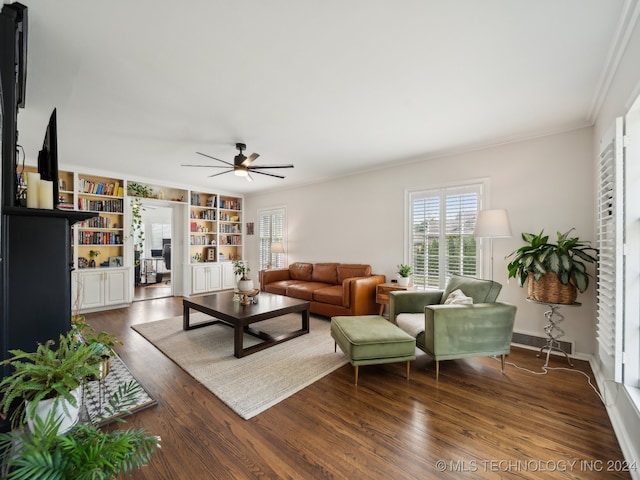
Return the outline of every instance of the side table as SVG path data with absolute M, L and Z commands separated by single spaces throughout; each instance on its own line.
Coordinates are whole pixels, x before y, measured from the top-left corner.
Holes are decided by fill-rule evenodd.
M 376 303 L 380 304 L 379 315 L 382 315 L 384 310 L 385 305 L 389 305 L 389 292 L 394 291 L 402 291 L 407 290 L 411 288 L 410 286 L 401 286 L 397 283 L 384 283 L 376 285 Z
M 581 303 L 575 302 L 572 304 L 557 304 L 546 302 L 542 302 L 529 298 L 525 299 L 530 302 L 542 305 L 545 305 L 550 309 L 544 312 L 544 315 L 547 320 L 547 325 L 545 325 L 544 330 L 548 338 L 546 345 L 542 346 L 537 356 L 538 358 L 547 349 L 546 360 L 544 367 L 548 366 L 551 351 L 555 351 L 564 354 L 570 366 L 574 366 L 569 356 L 560 346 L 558 339 L 562 337 L 566 333 L 557 325 L 564 320 L 564 316 L 558 311 L 560 307 L 567 306 L 574 307 L 581 306 Z

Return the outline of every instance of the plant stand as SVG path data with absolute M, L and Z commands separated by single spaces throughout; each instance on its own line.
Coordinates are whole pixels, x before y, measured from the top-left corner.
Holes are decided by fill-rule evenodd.
M 547 320 L 547 325 L 545 325 L 544 330 L 548 338 L 546 345 L 542 346 L 539 352 L 536 356 L 540 357 L 546 349 L 547 351 L 544 367 L 548 367 L 550 354 L 553 351 L 564 354 L 570 366 L 574 366 L 569 356 L 560 346 L 558 339 L 564 336 L 565 332 L 558 326 L 564 319 L 564 317 L 558 310 L 563 306 L 580 306 L 582 303 L 576 302 L 569 304 L 556 304 L 545 302 L 540 302 L 530 298 L 525 299 L 530 302 L 547 306 L 549 310 L 545 311 L 544 315 Z

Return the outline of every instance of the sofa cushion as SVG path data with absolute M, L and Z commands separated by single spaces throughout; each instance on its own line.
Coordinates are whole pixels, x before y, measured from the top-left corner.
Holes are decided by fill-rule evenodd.
M 281 281 L 277 281 L 269 283 L 264 286 L 264 291 L 270 293 L 281 295 L 286 295 L 286 290 L 290 285 L 299 284 L 304 282 L 300 280 L 283 280 Z
M 404 331 L 410 335 L 415 338 L 421 333 L 425 331 L 425 313 L 401 313 L 396 316 L 396 324 Z
M 338 263 L 313 263 L 313 269 L 311 279 L 314 282 L 328 283 L 329 284 L 335 285 L 338 283 L 337 278 L 337 271 Z
M 336 268 L 337 274 L 337 282 L 340 286 L 346 278 L 371 276 L 371 265 L 351 264 L 341 264 Z
M 343 296 L 342 285 L 335 285 L 331 286 L 322 288 L 313 291 L 313 300 L 317 302 L 343 306 L 342 304 Z
M 310 263 L 295 262 L 289 266 L 289 274 L 291 279 L 296 280 L 309 281 L 312 279 L 312 275 L 313 265 Z
M 303 282 L 288 286 L 286 291 L 286 295 L 291 297 L 309 301 L 313 300 L 313 292 L 319 289 L 332 286 L 326 283 L 316 282 Z

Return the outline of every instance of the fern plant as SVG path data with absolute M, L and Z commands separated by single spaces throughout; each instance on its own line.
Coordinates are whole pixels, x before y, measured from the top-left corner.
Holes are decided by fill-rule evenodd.
M 1 477 L 10 480 L 24 480 L 38 478 L 69 480 L 88 480 L 113 479 L 122 473 L 127 474 L 149 462 L 152 454 L 160 447 L 160 437 L 149 435 L 142 429 L 114 430 L 106 433 L 93 424 L 79 424 L 66 434 L 58 435 L 60 423 L 52 412 L 46 419 L 35 418 L 33 433 L 17 430 L 8 433 L 0 434 L 0 454 L 3 458 Z M 135 398 L 140 391 L 141 386 L 133 381 L 119 387 L 109 400 L 105 412 L 108 417 L 135 404 Z
M 99 366 L 89 361 L 97 355 L 97 344 L 81 343 L 73 331 L 67 334 L 60 336 L 58 344 L 51 340 L 38 345 L 35 352 L 27 352 L 20 350 L 10 350 L 11 357 L 2 362 L 2 365 L 10 365 L 12 373 L 0 381 L 0 411 L 5 415 L 11 411 L 11 418 L 13 426 L 24 423 L 25 416 L 32 418 L 37 406 L 41 400 L 58 397 L 66 400 L 76 407 L 78 402 L 71 392 L 79 387 L 85 378 L 99 374 Z

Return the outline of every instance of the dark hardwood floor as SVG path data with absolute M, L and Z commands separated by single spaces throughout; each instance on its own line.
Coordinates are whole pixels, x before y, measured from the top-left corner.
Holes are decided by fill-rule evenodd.
M 412 364 L 412 378 L 406 381 L 404 363 L 361 367 L 358 387 L 353 385 L 353 368 L 348 364 L 250 420 L 245 421 L 129 327 L 134 324 L 182 315 L 182 298 L 165 298 L 134 303 L 130 308 L 87 314 L 87 320 L 96 328 L 116 334 L 125 344 L 116 349 L 137 379 L 143 383 L 158 405 L 131 416 L 123 427 L 141 427 L 162 437 L 162 447 L 148 466 L 135 472 L 130 478 L 141 479 L 376 479 L 477 478 L 631 478 L 628 472 L 620 471 L 625 462 L 605 409 L 583 375 L 565 370 L 552 370 L 546 375 L 534 375 L 507 365 L 505 376 L 500 371 L 500 361 L 489 357 L 441 362 L 439 382 L 435 380 L 432 360 L 422 353 Z M 508 361 L 539 372 L 543 362 L 530 350 L 513 348 Z M 593 376 L 587 362 L 574 361 L 575 369 Z M 552 356 L 550 367 L 567 367 L 564 357 Z

